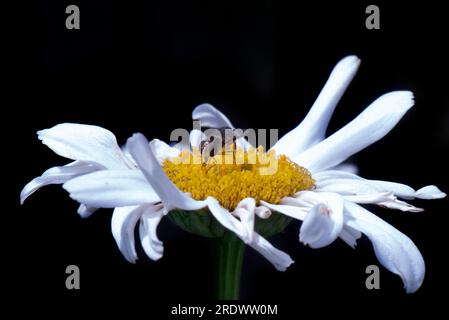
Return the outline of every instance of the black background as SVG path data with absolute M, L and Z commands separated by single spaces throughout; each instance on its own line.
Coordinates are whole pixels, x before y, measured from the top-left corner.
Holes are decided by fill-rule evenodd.
M 226 1 L 151 1 L 114 3 L 91 1 L 40 1 L 27 9 L 35 25 L 22 28 L 21 36 L 14 39 L 19 48 L 10 80 L 12 98 L 5 113 L 14 133 L 13 139 L 4 137 L 12 145 L 6 147 L 8 163 L 6 167 L 8 211 L 14 222 L 6 224 L 5 263 L 10 269 L 3 278 L 10 284 L 10 296 L 47 310 L 62 304 L 80 310 L 101 300 L 111 301 L 112 310 L 127 309 L 166 313 L 167 306 L 177 303 L 212 301 L 214 285 L 213 262 L 213 242 L 184 232 L 165 219 L 159 227 L 159 234 L 165 245 L 164 257 L 158 262 L 149 261 L 137 244 L 140 258 L 135 266 L 126 262 L 117 248 L 110 231 L 111 210 L 101 210 L 88 219 L 81 219 L 76 213 L 77 206 L 59 186 L 46 187 L 28 199 L 24 206 L 19 205 L 19 191 L 31 179 L 49 167 L 67 163 L 38 142 L 35 131 L 63 122 L 75 122 L 99 125 L 113 131 L 121 144 L 134 132 L 142 132 L 149 138 L 168 140 L 172 128 L 191 128 L 190 111 L 201 102 L 210 102 L 225 112 L 238 128 L 278 128 L 281 135 L 296 126 L 311 106 L 336 62 L 347 54 L 356 54 L 363 60 L 359 72 L 338 106 L 329 128 L 331 133 L 349 121 L 378 96 L 388 91 L 407 89 L 415 93 L 416 105 L 387 137 L 353 158 L 364 177 L 403 182 L 414 187 L 435 184 L 449 191 L 446 151 L 449 143 L 449 102 L 447 90 L 447 25 L 442 7 L 429 2 L 386 4 L 380 3 L 381 30 L 365 29 L 365 8 L 369 3 L 351 2 L 337 4 L 301 2 L 296 5 L 271 1 L 238 2 Z M 281 234 L 269 239 L 278 247 L 288 252 L 296 262 L 284 273 L 277 272 L 266 260 L 251 250 L 247 250 L 242 278 L 241 298 L 281 304 L 284 312 L 306 308 L 310 302 L 322 303 L 341 302 L 342 310 L 353 304 L 363 303 L 374 307 L 391 301 L 407 308 L 430 304 L 429 312 L 437 310 L 438 304 L 445 297 L 449 274 L 446 270 L 448 203 L 447 199 L 428 202 L 415 201 L 427 209 L 424 213 L 407 213 L 372 208 L 374 212 L 412 238 L 425 258 L 427 270 L 423 287 L 413 295 L 405 295 L 400 278 L 381 267 L 381 290 L 371 292 L 365 288 L 366 265 L 378 264 L 369 241 L 363 236 L 355 251 L 339 241 L 323 249 L 313 250 L 298 243 L 298 223 L 293 223 Z M 81 271 L 81 291 L 68 291 L 65 287 L 65 266 L 77 264 Z M 78 3 L 81 11 L 81 30 L 66 30 L 65 25 L 65 6 Z

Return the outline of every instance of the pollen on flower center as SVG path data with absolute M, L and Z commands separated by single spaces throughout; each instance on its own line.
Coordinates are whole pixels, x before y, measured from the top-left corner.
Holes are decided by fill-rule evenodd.
M 181 152 L 179 156 L 166 159 L 163 163 L 163 169 L 171 181 L 182 191 L 190 193 L 194 199 L 203 200 L 210 196 L 218 200 L 221 205 L 232 211 L 243 198 L 252 197 L 258 202 L 262 200 L 274 204 L 279 203 L 282 198 L 303 190 L 309 190 L 314 186 L 315 182 L 308 170 L 291 161 L 284 155 L 276 156 L 275 151 L 264 152 L 263 147 L 251 148 L 247 151 L 240 149 L 228 153 L 224 153 L 211 157 L 205 161 L 197 150 Z

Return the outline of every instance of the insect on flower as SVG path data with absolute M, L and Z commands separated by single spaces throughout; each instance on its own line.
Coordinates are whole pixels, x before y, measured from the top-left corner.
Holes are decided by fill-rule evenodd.
M 202 161 L 203 159 L 202 165 L 205 166 L 208 162 L 210 158 L 212 161 L 216 161 L 213 157 L 220 154 L 225 156 L 231 154 L 235 161 L 235 152 L 237 148 L 236 143 L 237 139 L 242 138 L 244 135 L 242 129 L 235 129 L 228 127 L 223 127 L 219 128 L 212 128 L 205 130 L 203 138 L 200 143 L 200 150 Z

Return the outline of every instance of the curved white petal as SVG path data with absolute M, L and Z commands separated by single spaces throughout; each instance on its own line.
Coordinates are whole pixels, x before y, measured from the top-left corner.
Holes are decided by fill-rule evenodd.
M 307 215 L 308 210 L 312 208 L 314 204 L 312 203 L 314 202 L 309 199 L 304 199 L 301 197 L 301 192 L 297 192 L 294 196 L 290 197 L 286 197 L 282 198 L 280 204 L 285 205 L 293 206 L 296 207 L 300 207 Z
M 260 201 L 261 204 L 266 207 L 274 211 L 276 211 L 293 218 L 299 220 L 303 221 L 309 209 L 308 208 L 291 205 L 277 204 L 271 204 L 264 201 Z
M 21 192 L 20 198 L 21 204 L 32 194 L 40 188 L 47 185 L 52 184 L 60 184 L 64 183 L 69 180 L 80 175 L 89 173 L 97 170 L 101 168 L 98 164 L 82 161 L 75 161 L 65 166 L 61 166 L 53 167 L 47 170 L 40 176 L 35 178 L 26 185 Z
M 111 230 L 118 247 L 126 260 L 132 263 L 135 263 L 137 259 L 137 254 L 135 249 L 134 234 L 135 225 L 140 218 L 144 211 L 147 207 L 145 204 L 140 206 L 131 206 L 115 208 L 112 216 L 111 223 Z
M 208 103 L 204 103 L 196 107 L 192 112 L 192 120 L 201 120 L 201 126 L 204 127 L 219 128 L 223 127 L 234 128 L 232 124 L 228 118 L 224 114 L 214 107 Z
M 256 206 L 256 201 L 252 198 L 246 198 L 241 200 L 235 209 L 232 213 L 239 218 L 246 233 L 246 237 L 245 237 L 248 241 L 252 241 L 254 232 L 254 224 L 256 220 L 256 214 L 255 216 Z
M 400 276 L 408 293 L 415 292 L 421 285 L 423 281 L 425 273 L 425 264 L 422 256 L 415 244 L 405 235 L 384 221 L 360 206 L 349 201 L 345 201 L 345 215 L 347 215 L 347 224 L 367 235 L 373 244 L 376 255 L 379 261 L 390 271 Z
M 345 199 L 360 203 L 375 203 L 393 209 L 398 209 L 404 211 L 409 211 L 418 212 L 423 210 L 399 200 L 395 197 L 406 199 L 422 198 L 420 199 L 435 199 L 444 198 L 446 194 L 433 185 L 424 187 L 416 191 L 407 185 L 395 182 L 376 180 L 371 180 L 365 179 L 357 175 L 351 173 L 333 170 L 327 170 L 315 174 L 314 178 L 316 182 L 316 191 L 336 192 L 340 194 L 344 195 Z
M 373 184 L 366 180 L 360 179 L 334 178 L 336 179 L 320 179 L 316 178 L 316 191 L 334 192 L 343 195 L 366 195 L 377 194 L 385 191 L 385 190 Z
M 354 164 L 350 163 L 343 163 L 339 165 L 338 165 L 332 169 L 334 170 L 346 172 L 354 174 L 358 174 L 359 170 L 358 166 Z
M 153 141 L 149 146 L 147 139 L 141 134 L 134 134 L 128 141 L 130 152 L 142 171 L 148 181 L 163 203 L 164 203 L 165 213 L 175 208 L 178 208 L 184 210 L 197 210 L 206 206 L 208 204 L 204 201 L 198 201 L 193 199 L 182 192 L 171 182 L 164 172 L 154 155 L 151 149 L 153 145 Z
M 334 68 L 321 92 L 305 118 L 298 126 L 280 139 L 273 148 L 279 154 L 285 154 L 289 156 L 294 156 L 324 139 L 326 130 L 334 109 L 356 73 L 360 64 L 360 59 L 355 56 L 347 56 L 338 63 Z
M 312 173 L 327 169 L 338 165 L 352 155 L 356 153 L 382 138 L 397 124 L 402 117 L 414 104 L 412 92 L 406 91 L 397 91 L 385 94 L 376 100 L 357 117 L 343 128 L 339 130 L 329 137 L 298 155 L 292 158 L 293 161 L 309 169 Z
M 37 132 L 38 138 L 58 155 L 74 160 L 93 161 L 109 169 L 120 169 L 131 168 L 127 160 L 117 143 L 115 136 L 109 131 L 98 126 L 68 123 L 61 123 L 49 129 L 45 129 Z
M 325 181 L 325 180 L 341 178 L 339 179 L 354 179 L 365 180 L 365 179 L 356 174 L 356 173 L 342 170 L 338 170 L 336 169 L 338 166 L 328 170 L 320 171 L 314 174 L 313 178 L 316 180 Z
M 248 245 L 257 251 L 274 265 L 275 268 L 279 271 L 284 271 L 294 262 L 289 255 L 282 251 L 274 247 L 264 238 L 255 232 L 252 240 Z
M 328 245 L 334 241 L 341 233 L 343 226 L 343 200 L 338 194 L 322 194 L 320 202 L 313 207 L 306 216 L 301 226 L 299 237 L 300 241 L 313 248 L 320 248 Z
M 414 198 L 415 190 L 409 186 L 407 185 L 395 182 L 376 180 L 366 180 L 373 184 L 382 189 L 388 191 L 393 192 L 395 195 L 404 199 L 412 199 Z
M 153 145 L 152 150 L 156 159 L 157 159 L 160 164 L 162 164 L 166 158 L 177 157 L 180 153 L 180 151 L 173 147 L 171 147 L 163 141 L 156 139 L 153 140 Z
M 157 227 L 160 221 L 164 215 L 164 212 L 161 205 L 157 205 L 149 207 L 145 210 L 142 216 L 140 221 L 139 232 L 142 247 L 149 258 L 155 261 L 160 259 L 163 255 L 164 248 L 163 247 L 163 242 L 158 239 L 157 232 Z
M 400 210 L 406 212 L 420 212 L 424 211 L 424 209 L 416 207 L 404 201 L 398 200 L 397 198 L 395 199 L 382 202 L 377 202 L 376 204 L 382 207 L 388 208 L 389 209 L 393 209 Z
M 86 218 L 92 215 L 98 208 L 93 207 L 89 207 L 83 204 L 80 204 L 79 208 L 78 208 L 77 212 L 82 218 Z
M 160 202 L 159 198 L 148 183 L 140 171 L 136 170 L 102 170 L 96 172 L 81 176 L 68 181 L 62 187 L 68 191 L 73 199 L 88 206 L 100 208 L 112 208 L 116 207 L 138 205 L 146 203 Z
M 426 186 L 416 191 L 411 187 L 407 185 L 400 183 L 387 181 L 375 180 L 366 180 L 371 183 L 384 189 L 385 190 L 392 192 L 397 196 L 404 199 L 412 199 L 416 198 L 430 200 L 435 199 L 439 199 L 443 198 L 447 195 L 439 189 L 433 185 Z
M 121 149 L 123 154 L 126 159 L 128 164 L 129 164 L 130 168 L 134 168 L 133 169 L 137 168 L 137 165 L 129 152 L 127 144 L 125 142 L 125 144 L 121 146 Z
M 339 236 L 341 239 L 351 247 L 354 249 L 356 245 L 356 240 L 360 238 L 361 236 L 361 232 L 350 227 L 346 225 L 345 225 L 341 231 L 340 235 Z
M 192 115 L 192 120 L 201 120 L 201 127 L 220 128 L 234 128 L 234 127 L 230 120 L 221 112 L 210 104 L 206 103 L 198 106 L 193 110 Z M 205 138 L 204 134 L 200 135 L 196 132 L 195 132 L 193 137 L 191 131 L 190 140 L 192 146 L 199 148 L 200 139 L 204 139 Z M 236 147 L 245 150 L 252 146 L 244 137 L 236 138 Z M 191 130 L 194 131 L 198 131 L 200 130 Z
M 393 201 L 397 200 L 393 193 L 389 192 L 382 192 L 380 193 L 376 193 L 357 195 L 351 195 L 343 196 L 344 199 L 350 201 L 361 204 L 370 204 L 377 203 L 375 204 Z
M 270 209 L 264 206 L 257 206 L 255 209 L 255 215 L 262 219 L 268 219 L 271 215 L 272 213 Z
M 363 204 L 375 204 L 386 208 L 399 210 L 409 212 L 420 212 L 424 210 L 397 199 L 394 193 L 396 192 L 403 197 L 411 198 L 416 192 L 411 188 L 402 184 L 384 181 L 367 180 L 355 175 L 344 173 L 340 173 L 334 174 L 326 173 L 323 175 L 318 174 L 315 176 L 316 182 L 316 192 L 334 192 L 343 196 L 345 200 Z
M 233 232 L 241 239 L 246 243 L 250 243 L 252 235 L 248 234 L 246 229 L 241 221 L 240 221 L 234 216 L 226 209 L 222 207 L 217 200 L 209 196 L 206 200 L 210 212 L 224 227 Z
M 309 208 L 309 209 L 316 205 L 316 204 L 323 203 L 323 199 L 327 198 L 328 197 L 332 198 L 338 195 L 334 194 L 336 193 L 322 192 L 317 192 L 309 190 L 305 190 L 298 192 L 292 197 L 292 201 L 302 205 Z
M 256 203 L 253 198 L 246 198 L 241 200 L 234 211 L 231 213 L 239 218 L 246 233 L 245 237 L 248 241 L 252 241 L 253 237 L 255 220 L 255 215 Z

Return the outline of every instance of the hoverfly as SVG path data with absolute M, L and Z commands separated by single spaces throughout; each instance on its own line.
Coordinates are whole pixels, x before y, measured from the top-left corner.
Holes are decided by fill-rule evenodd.
M 212 128 L 205 131 L 205 137 L 200 143 L 200 150 L 203 161 L 203 165 L 206 165 L 209 159 L 210 158 L 218 154 L 225 152 L 230 152 L 234 153 L 236 149 L 236 140 L 243 137 L 243 131 L 239 129 L 235 129 L 228 127 L 223 127 L 219 128 Z

